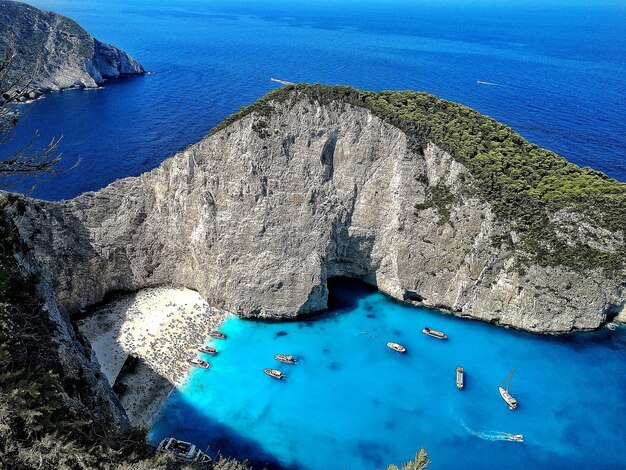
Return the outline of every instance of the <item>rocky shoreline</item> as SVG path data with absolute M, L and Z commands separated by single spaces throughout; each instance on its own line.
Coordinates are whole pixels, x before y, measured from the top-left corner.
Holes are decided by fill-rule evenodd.
M 14 57 L 11 63 L 7 79 L 15 83 L 14 89 L 18 102 L 27 102 L 36 99 L 46 92 L 99 87 L 108 80 L 125 76 L 140 75 L 146 73 L 142 65 L 121 49 L 102 42 L 92 36 L 74 21 L 64 16 L 51 12 L 40 10 L 27 4 L 10 0 L 0 0 L 0 51 L 5 51 L 7 47 L 13 48 Z
M 122 179 L 97 192 L 58 204 L 29 200 L 23 211 L 8 211 L 23 240 L 27 240 L 45 278 L 51 282 L 60 301 L 71 313 L 98 302 L 109 292 L 176 283 L 196 290 L 210 303 L 243 317 L 290 318 L 325 309 L 328 296 L 327 279 L 338 276 L 360 279 L 396 299 L 420 305 L 451 311 L 456 315 L 539 333 L 558 333 L 594 329 L 624 312 L 626 289 L 619 273 L 611 276 L 599 268 L 583 271 L 564 266 L 543 266 L 533 263 L 521 270 L 515 244 L 494 243 L 504 238 L 517 239 L 510 226 L 497 218 L 491 205 L 469 192 L 471 174 L 449 154 L 430 142 L 421 154 L 410 149 L 406 134 L 373 116 L 368 110 L 337 102 L 323 105 L 294 94 L 294 100 L 274 104 L 272 115 L 264 117 L 252 113 L 164 162 L 159 168 L 135 178 Z M 435 189 L 449 196 L 449 202 L 439 207 L 426 199 Z M 272 132 L 270 137 L 258 135 L 259 122 Z M 70 261 L 58 264 L 59 256 Z
M 597 329 L 608 321 L 625 317 L 626 289 L 623 266 L 597 264 L 603 259 L 618 261 L 624 246 L 624 230 L 575 212 L 573 207 L 550 214 L 554 240 L 568 246 L 555 249 L 553 258 L 567 248 L 573 256 L 560 263 L 535 261 L 528 245 L 522 244 L 523 230 L 500 215 L 492 202 L 480 196 L 472 171 L 450 153 L 429 140 L 416 148 L 413 137 L 363 107 L 355 106 L 340 98 L 351 89 L 300 85 L 260 100 L 252 109 L 228 119 L 206 138 L 165 161 L 159 168 L 140 176 L 119 180 L 101 190 L 59 203 L 30 200 L 8 207 L 6 213 L 31 250 L 33 258 L 70 314 L 101 301 L 109 292 L 134 291 L 156 285 L 183 285 L 200 293 L 209 304 L 248 318 L 289 319 L 326 309 L 329 277 L 348 277 L 364 281 L 397 300 L 447 311 L 464 317 L 538 333 L 562 333 Z M 618 182 L 585 173 L 581 177 L 609 185 L 615 192 L 624 191 Z M 580 266 L 581 256 L 594 253 L 596 265 Z M 496 123 L 476 114 L 482 128 Z M 327 92 L 333 99 L 315 97 Z M 510 138 L 525 145 L 519 136 Z

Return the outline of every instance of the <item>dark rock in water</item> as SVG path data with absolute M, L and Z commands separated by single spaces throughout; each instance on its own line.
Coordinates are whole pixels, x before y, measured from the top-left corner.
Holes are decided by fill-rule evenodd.
M 354 448 L 355 448 L 354 452 L 362 458 L 371 463 L 370 468 L 380 468 L 385 466 L 385 462 L 381 459 L 381 455 L 390 455 L 392 450 L 374 441 L 360 441 L 355 444 Z
M 289 334 L 285 331 L 280 331 L 275 334 L 276 337 L 286 336 Z
M 27 4 L 8 0 L 0 0 L 0 52 L 4 51 L 12 41 L 16 54 L 11 66 L 10 75 L 12 79 L 20 79 L 19 83 L 28 84 L 29 90 L 24 99 L 33 99 L 42 92 L 78 88 L 93 88 L 102 84 L 105 80 L 126 75 L 134 75 L 146 73 L 143 67 L 124 51 L 96 39 L 74 21 L 64 16 L 51 12 L 40 10 Z
M 397 422 L 390 420 L 385 422 L 385 427 L 386 429 L 391 431 L 397 428 Z
M 371 319 L 376 318 L 376 315 L 374 314 L 367 314 L 366 316 Z

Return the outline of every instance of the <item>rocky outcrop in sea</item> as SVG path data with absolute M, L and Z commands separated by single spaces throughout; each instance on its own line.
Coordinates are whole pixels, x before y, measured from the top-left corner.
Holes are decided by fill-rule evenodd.
M 142 66 L 125 52 L 111 45 L 102 42 L 93 37 L 75 21 L 56 13 L 41 10 L 27 4 L 10 0 L 0 0 L 0 52 L 4 53 L 8 48 L 13 47 L 15 53 L 11 65 L 8 83 L 16 82 L 16 87 L 24 92 L 21 100 L 32 99 L 47 91 L 56 91 L 73 88 L 94 88 L 102 84 L 107 80 L 126 75 L 137 75 L 145 72 Z
M 278 97 L 268 98 L 248 112 L 227 121 L 211 135 L 165 161 L 160 167 L 143 175 L 117 181 L 102 190 L 59 203 L 30 200 L 6 210 L 45 278 L 50 282 L 62 305 L 72 313 L 101 300 L 108 292 L 168 284 L 182 285 L 196 290 L 211 304 L 245 317 L 291 318 L 325 309 L 328 297 L 327 280 L 335 275 L 361 279 L 397 300 L 440 309 L 462 316 L 536 332 L 564 332 L 596 328 L 625 310 L 626 288 L 623 264 L 611 270 L 589 262 L 581 268 L 577 260 L 560 260 L 558 251 L 545 264 L 522 242 L 528 238 L 519 220 L 504 218 L 494 202 L 481 194 L 478 179 L 465 163 L 429 137 L 417 148 L 411 136 L 367 108 L 339 99 L 319 100 L 304 87 L 289 87 Z M 624 234 L 577 215 L 572 209 L 548 212 L 554 223 L 557 239 L 604 253 L 607 259 L 624 249 Z

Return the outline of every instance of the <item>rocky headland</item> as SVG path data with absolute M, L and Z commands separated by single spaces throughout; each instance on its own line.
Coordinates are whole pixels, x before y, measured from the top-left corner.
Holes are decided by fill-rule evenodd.
M 62 202 L 46 202 L 0 192 L 0 372 L 10 371 L 2 392 L 11 406 L 0 404 L 6 457 L 0 453 L 0 464 L 16 461 L 27 467 L 57 468 L 60 461 L 95 468 L 171 468 L 170 462 L 151 456 L 139 427 L 149 425 L 162 400 L 185 376 L 199 345 L 229 312 L 245 317 L 291 319 L 327 308 L 329 277 L 356 277 L 400 301 L 432 307 L 457 315 L 540 333 L 557 333 L 598 328 L 608 321 L 626 322 L 626 247 L 623 222 L 626 218 L 626 185 L 587 168 L 581 168 L 528 142 L 507 127 L 463 106 L 417 92 L 364 92 L 351 88 L 301 84 L 284 86 L 228 118 L 201 141 L 174 155 L 152 172 L 114 182 L 104 189 Z M 221 459 L 213 468 L 249 468 L 246 464 Z
M 57 91 L 73 88 L 94 88 L 103 84 L 106 80 L 126 75 L 136 75 L 145 73 L 143 67 L 134 59 L 125 52 L 111 45 L 104 43 L 93 37 L 75 21 L 56 13 L 41 10 L 27 4 L 10 0 L 0 0 L 0 54 L 4 54 L 12 48 L 13 57 L 6 83 L 13 83 L 22 93 L 21 100 L 33 99 L 48 91 Z
M 207 137 L 165 161 L 159 168 L 140 176 L 117 181 L 102 190 L 56 204 L 12 196 L 5 213 L 63 307 L 72 314 L 102 300 L 108 293 L 174 284 L 197 290 L 211 305 L 244 317 L 291 318 L 327 308 L 327 278 L 340 275 L 360 279 L 398 300 L 436 308 L 462 316 L 541 333 L 557 333 L 597 328 L 607 321 L 623 319 L 626 300 L 624 221 L 626 217 L 626 186 L 588 168 L 580 168 L 554 154 L 529 143 L 507 127 L 465 107 L 424 93 L 404 92 L 368 93 L 345 87 L 298 85 L 281 88 L 223 122 Z

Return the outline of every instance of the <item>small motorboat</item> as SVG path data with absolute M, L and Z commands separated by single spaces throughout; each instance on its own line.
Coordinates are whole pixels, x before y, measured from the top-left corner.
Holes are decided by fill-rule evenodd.
M 522 434 L 515 434 L 510 437 L 509 440 L 517 442 L 524 442 L 524 438 Z
M 510 384 L 514 373 L 514 369 L 512 369 L 506 379 L 499 385 L 498 389 L 500 394 L 502 398 L 508 405 L 510 410 L 513 410 L 517 408 L 518 404 L 517 400 L 509 393 Z M 503 386 L 506 382 L 506 386 L 504 388 Z
M 156 452 L 169 453 L 178 461 L 191 462 L 210 462 L 211 458 L 203 452 L 196 446 L 188 442 L 181 441 L 173 438 L 164 438 L 157 448 Z
M 288 364 L 296 364 L 297 360 L 293 356 L 284 354 L 276 354 L 274 357 L 277 361 Z
M 460 366 L 456 368 L 456 386 L 458 390 L 463 389 L 464 385 L 464 368 Z
M 227 335 L 223 333 L 218 330 L 214 330 L 209 333 L 209 336 L 214 338 L 221 339 L 226 339 L 227 337 Z
M 198 350 L 199 352 L 213 355 L 217 354 L 217 349 L 211 346 L 205 345 L 203 345 L 198 348 Z
M 444 332 L 427 327 L 423 328 L 422 333 L 437 339 L 444 340 L 448 339 L 447 335 Z
M 264 373 L 271 377 L 279 380 L 285 378 L 286 376 L 284 373 L 276 369 L 269 368 L 265 368 L 267 369 L 264 369 Z
M 210 365 L 209 363 L 201 359 L 197 358 L 192 358 L 194 359 L 189 360 L 189 363 L 194 366 L 205 369 L 209 369 Z
M 391 349 L 397 352 L 404 353 L 406 352 L 406 348 L 400 344 L 399 343 L 391 342 L 387 342 L 386 345 Z

